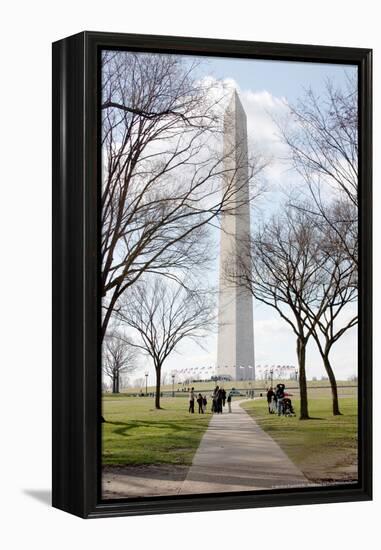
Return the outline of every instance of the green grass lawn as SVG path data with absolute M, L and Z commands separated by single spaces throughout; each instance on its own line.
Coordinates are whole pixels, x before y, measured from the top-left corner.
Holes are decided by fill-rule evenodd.
M 295 464 L 303 471 L 306 477 L 314 481 L 331 481 L 336 480 L 349 481 L 356 480 L 357 476 L 357 399 L 353 397 L 344 397 L 340 399 L 340 407 L 343 415 L 334 417 L 331 412 L 331 398 L 324 396 L 319 396 L 317 389 L 309 399 L 309 413 L 312 419 L 300 421 L 298 417 L 299 407 L 299 399 L 293 396 L 293 405 L 297 413 L 297 417 L 280 417 L 268 414 L 266 399 L 244 402 L 242 406 L 274 440 L 278 443 Z
M 117 396 L 109 395 L 103 397 L 103 415 L 107 422 L 103 424 L 103 465 L 112 465 L 171 464 L 190 465 L 195 452 L 212 416 L 209 412 L 203 415 L 196 414 L 190 415 L 188 411 L 188 401 L 187 396 L 183 398 L 163 398 L 161 402 L 162 410 L 155 410 L 153 398 L 134 398 L 121 395 Z

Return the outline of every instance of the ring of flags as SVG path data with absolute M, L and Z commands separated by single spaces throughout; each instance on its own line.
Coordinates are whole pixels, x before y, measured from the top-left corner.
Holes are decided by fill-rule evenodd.
M 296 379 L 298 374 L 298 368 L 292 365 L 271 365 L 267 364 L 263 365 L 255 365 L 256 378 L 261 380 L 292 379 Z M 179 384 L 190 380 L 205 380 L 210 378 L 215 373 L 216 369 L 214 366 L 196 366 L 194 367 L 189 367 L 177 369 L 173 369 L 170 373 L 172 379 L 177 381 Z

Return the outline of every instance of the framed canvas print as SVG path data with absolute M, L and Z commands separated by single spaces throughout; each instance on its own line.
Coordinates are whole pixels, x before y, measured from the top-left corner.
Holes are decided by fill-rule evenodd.
M 371 378 L 371 50 L 334 47 L 85 32 L 53 43 L 53 506 L 82 517 L 94 517 L 368 500 L 372 495 Z

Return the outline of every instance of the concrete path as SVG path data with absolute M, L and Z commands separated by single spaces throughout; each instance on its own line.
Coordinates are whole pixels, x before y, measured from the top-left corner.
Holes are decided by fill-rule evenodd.
M 239 402 L 232 402 L 233 413 L 214 414 L 197 450 L 190 468 L 178 494 L 188 494 L 260 490 L 312 485 L 269 435 L 265 433 L 248 413 L 239 406 Z

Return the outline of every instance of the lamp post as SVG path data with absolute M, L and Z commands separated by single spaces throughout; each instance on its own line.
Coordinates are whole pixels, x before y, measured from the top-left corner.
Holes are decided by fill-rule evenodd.
M 146 389 L 145 394 L 147 397 L 147 393 L 148 379 L 148 372 L 145 372 L 146 384 Z
M 252 386 L 252 383 L 255 383 L 256 377 L 255 365 L 251 366 L 250 364 L 248 368 L 249 372 L 250 382 L 250 386 Z
M 239 372 L 239 377 L 240 381 L 243 381 L 244 379 L 244 375 L 242 374 L 242 370 L 245 368 L 241 365 L 238 366 Z
M 270 375 L 271 387 L 273 387 L 273 376 L 274 370 L 272 367 L 270 370 Z
M 173 373 L 171 374 L 172 380 L 172 397 L 174 397 L 175 396 L 174 387 L 175 373 Z

